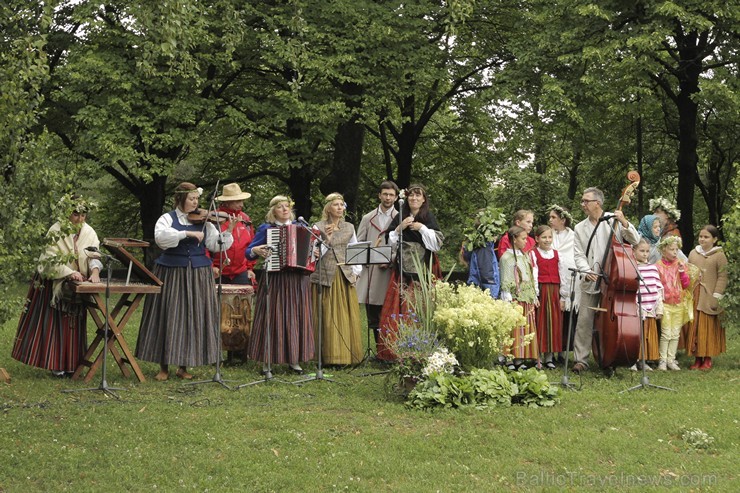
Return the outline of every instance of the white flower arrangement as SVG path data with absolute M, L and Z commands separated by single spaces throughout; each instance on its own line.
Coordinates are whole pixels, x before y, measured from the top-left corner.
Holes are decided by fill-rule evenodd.
M 663 197 L 657 197 L 657 198 L 649 200 L 649 210 L 654 211 L 658 208 L 662 209 L 674 222 L 678 222 L 681 217 L 681 213 L 674 204 L 667 199 Z
M 454 372 L 454 368 L 459 364 L 454 354 L 449 351 L 448 349 L 443 347 L 438 350 L 428 357 L 426 365 L 422 370 L 422 375 L 426 377 L 434 373 L 446 373 L 451 374 Z

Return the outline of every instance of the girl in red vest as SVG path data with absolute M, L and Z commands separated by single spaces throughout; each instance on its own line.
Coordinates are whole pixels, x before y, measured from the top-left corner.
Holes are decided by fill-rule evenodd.
M 539 306 L 536 312 L 536 324 L 539 349 L 543 355 L 544 366 L 548 369 L 555 369 L 553 358 L 554 354 L 562 349 L 562 311 L 567 290 L 561 280 L 563 266 L 560 261 L 558 252 L 552 248 L 553 240 L 553 231 L 548 225 L 540 225 L 535 232 L 536 248 L 533 249 L 531 254 L 535 261 L 535 270 L 539 285 Z

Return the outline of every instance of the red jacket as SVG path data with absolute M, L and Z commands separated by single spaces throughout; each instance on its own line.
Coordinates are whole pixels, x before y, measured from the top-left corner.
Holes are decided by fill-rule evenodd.
M 232 232 L 234 239 L 232 246 L 225 253 L 224 258 L 228 257 L 231 262 L 224 266 L 221 273 L 225 276 L 233 277 L 248 270 L 252 270 L 257 262 L 257 260 L 251 260 L 246 258 L 246 249 L 254 237 L 254 231 L 249 216 L 241 210 L 237 215 L 240 220 L 235 226 Z M 220 266 L 220 253 L 212 253 L 213 266 L 219 268 Z M 234 214 L 233 210 L 221 207 L 217 210 L 223 212 L 230 214 Z M 226 231 L 229 225 L 229 221 L 224 221 L 221 225 L 221 231 Z

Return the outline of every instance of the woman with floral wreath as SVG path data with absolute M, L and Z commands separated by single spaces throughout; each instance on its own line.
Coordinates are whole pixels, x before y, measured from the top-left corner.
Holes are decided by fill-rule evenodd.
M 311 296 L 311 282 L 305 270 L 286 268 L 279 271 L 270 272 L 268 282 L 260 282 L 256 295 L 254 320 L 250 337 L 248 352 L 250 359 L 263 362 L 263 373 L 268 371 L 270 364 L 288 364 L 291 371 L 301 375 L 304 371 L 299 362 L 310 361 L 314 356 L 315 349 Z M 265 222 L 258 229 L 246 252 L 247 259 L 255 260 L 259 257 L 267 258 L 272 251 L 267 244 L 267 229 L 295 223 L 292 209 L 293 203 L 287 196 L 279 195 L 271 199 Z M 270 333 L 270 346 L 265 353 L 265 340 L 268 329 Z M 269 313 L 267 310 L 269 297 Z
M 93 204 L 76 195 L 64 196 L 61 204 L 69 210 L 67 217 L 51 226 L 47 234 L 50 243 L 39 259 L 37 270 L 31 282 L 24 307 L 19 322 L 11 357 L 25 364 L 49 370 L 56 376 L 69 376 L 74 373 L 87 349 L 86 310 L 81 300 L 74 295 L 66 285 L 66 281 L 99 283 L 102 264 L 96 255 L 88 252 L 87 248 L 100 246 L 97 234 L 86 222 L 87 215 Z
M 575 274 L 575 283 L 573 283 L 573 271 L 568 269 L 576 269 L 574 253 L 575 234 L 571 227 L 573 219 L 569 211 L 560 205 L 554 204 L 548 208 L 548 223 L 552 229 L 553 235 L 552 247 L 558 254 L 564 270 L 568 276 L 562 280 L 562 293 L 560 301 L 563 314 L 562 339 L 562 352 L 566 352 L 568 348 L 573 349 L 575 330 L 580 302 L 581 284 L 581 277 Z M 564 354 L 561 352 L 558 358 L 558 363 L 564 363 Z M 573 294 L 573 300 L 571 303 L 571 294 Z M 570 332 L 570 340 L 567 339 Z
M 320 263 L 311 275 L 313 298 L 314 328 L 322 327 L 322 361 L 329 365 L 345 365 L 359 363 L 363 358 L 360 330 L 360 323 L 359 305 L 355 285 L 362 270 L 362 265 L 345 265 L 347 246 L 357 242 L 354 225 L 344 220 L 346 204 L 342 195 L 338 193 L 332 193 L 326 197 L 321 219 L 313 228 L 319 230 L 324 241 Z M 322 303 L 322 320 L 320 325 L 318 318 L 318 303 Z M 318 284 L 323 287 L 320 292 Z
M 169 377 L 169 365 L 177 365 L 176 377 L 189 380 L 193 378 L 186 368 L 215 363 L 221 354 L 215 331 L 220 327 L 218 303 L 216 295 L 211 260 L 206 254 L 206 248 L 217 255 L 221 247 L 226 251 L 233 243 L 232 231 L 236 221 L 230 216 L 230 227 L 221 234 L 212 223 L 198 224 L 191 222 L 188 215 L 197 209 L 202 190 L 190 182 L 181 182 L 174 191 L 175 209 L 162 215 L 155 225 L 154 237 L 156 244 L 164 250 L 155 262 L 154 273 L 163 283 L 160 293 L 147 295 L 143 309 L 136 351 L 137 358 L 159 364 L 160 370 L 153 379 L 165 382 Z

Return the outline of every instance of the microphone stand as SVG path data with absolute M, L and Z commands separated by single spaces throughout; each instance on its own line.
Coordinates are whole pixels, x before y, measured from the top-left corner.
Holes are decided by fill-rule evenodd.
M 399 272 L 398 285 L 398 311 L 397 309 L 398 316 L 400 316 L 401 306 L 404 289 L 403 264 L 403 228 L 401 227 L 399 230 L 397 255 Z M 403 218 L 404 197 L 402 196 L 398 199 L 399 207 L 399 213 L 397 217 L 399 218 L 399 226 L 402 226 Z M 390 373 L 391 369 L 361 374 L 360 376 L 372 376 Z M 379 327 L 380 335 L 380 339 L 385 345 L 384 334 L 381 327 Z
M 571 336 L 575 319 L 574 315 L 575 287 L 577 274 L 584 273 L 576 268 L 568 268 L 571 272 L 570 301 L 571 314 L 569 318 L 564 365 L 563 375 L 560 382 L 551 382 L 551 384 L 559 384 L 564 388 L 570 390 L 580 390 L 569 382 L 569 378 L 568 374 L 569 370 L 569 356 L 571 349 Z
M 109 308 L 110 288 L 110 284 L 112 277 L 112 262 L 117 260 L 111 256 L 100 253 L 105 261 L 107 274 L 106 276 L 105 299 L 105 315 L 104 336 L 103 355 L 101 378 L 101 382 L 99 386 L 95 388 L 73 389 L 61 390 L 65 393 L 88 391 L 100 391 L 107 395 L 120 399 L 120 397 L 113 391 L 121 391 L 127 389 L 108 386 L 107 379 L 107 357 L 109 340 L 110 314 Z
M 641 365 L 641 378 L 639 384 L 619 392 L 620 393 L 628 392 L 638 389 L 645 389 L 650 387 L 670 391 L 675 391 L 675 389 L 657 385 L 651 384 L 645 370 L 646 363 L 645 362 L 646 348 L 644 332 L 644 319 L 642 315 L 642 296 L 638 287 L 637 296 L 638 313 L 640 318 L 640 341 L 641 355 L 640 359 Z M 652 293 L 651 292 L 640 272 L 637 266 L 629 256 L 626 256 L 635 268 L 637 274 L 638 284 L 644 285 L 648 293 Z M 625 248 L 623 244 L 622 248 Z
M 321 235 L 317 235 L 305 222 L 299 220 L 299 224 L 314 238 L 315 242 L 314 248 L 318 245 L 321 256 L 318 260 L 318 271 L 319 275 L 318 292 L 318 319 L 319 323 L 318 332 L 318 363 L 316 373 L 291 383 L 298 385 L 311 381 L 317 381 L 321 380 L 336 383 L 341 383 L 324 376 L 322 365 L 322 348 L 323 322 L 323 299 L 322 266 L 323 255 L 321 249 L 325 244 Z M 326 246 L 328 253 L 333 247 Z
M 274 378 L 271 369 L 271 336 L 272 326 L 270 317 L 271 311 L 270 307 L 269 274 L 269 268 L 268 264 L 273 250 L 272 246 L 267 245 L 268 252 L 268 256 L 266 260 L 263 264 L 265 297 L 265 334 L 263 348 L 266 368 L 262 373 L 264 378 L 259 380 L 254 381 L 238 385 L 234 388 L 237 390 L 245 387 L 269 382 L 274 380 L 283 383 L 291 383 L 280 380 Z M 261 285 L 258 289 L 264 289 Z
M 218 354 L 216 361 L 215 373 L 211 379 L 185 383 L 184 385 L 199 385 L 209 383 L 216 383 L 227 389 L 232 390 L 225 382 L 221 375 L 222 343 L 221 339 L 220 322 L 222 314 L 221 306 L 222 298 L 222 274 L 220 269 L 218 281 L 217 298 L 217 319 L 220 323 L 216 325 L 216 342 Z M 217 180 L 215 189 L 211 199 L 207 213 L 203 232 L 207 226 L 209 214 L 216 211 L 215 202 L 215 198 L 218 194 L 218 187 L 221 180 Z M 223 238 L 220 226 L 217 221 L 216 226 L 218 230 L 219 260 L 219 265 L 223 266 L 224 255 Z

